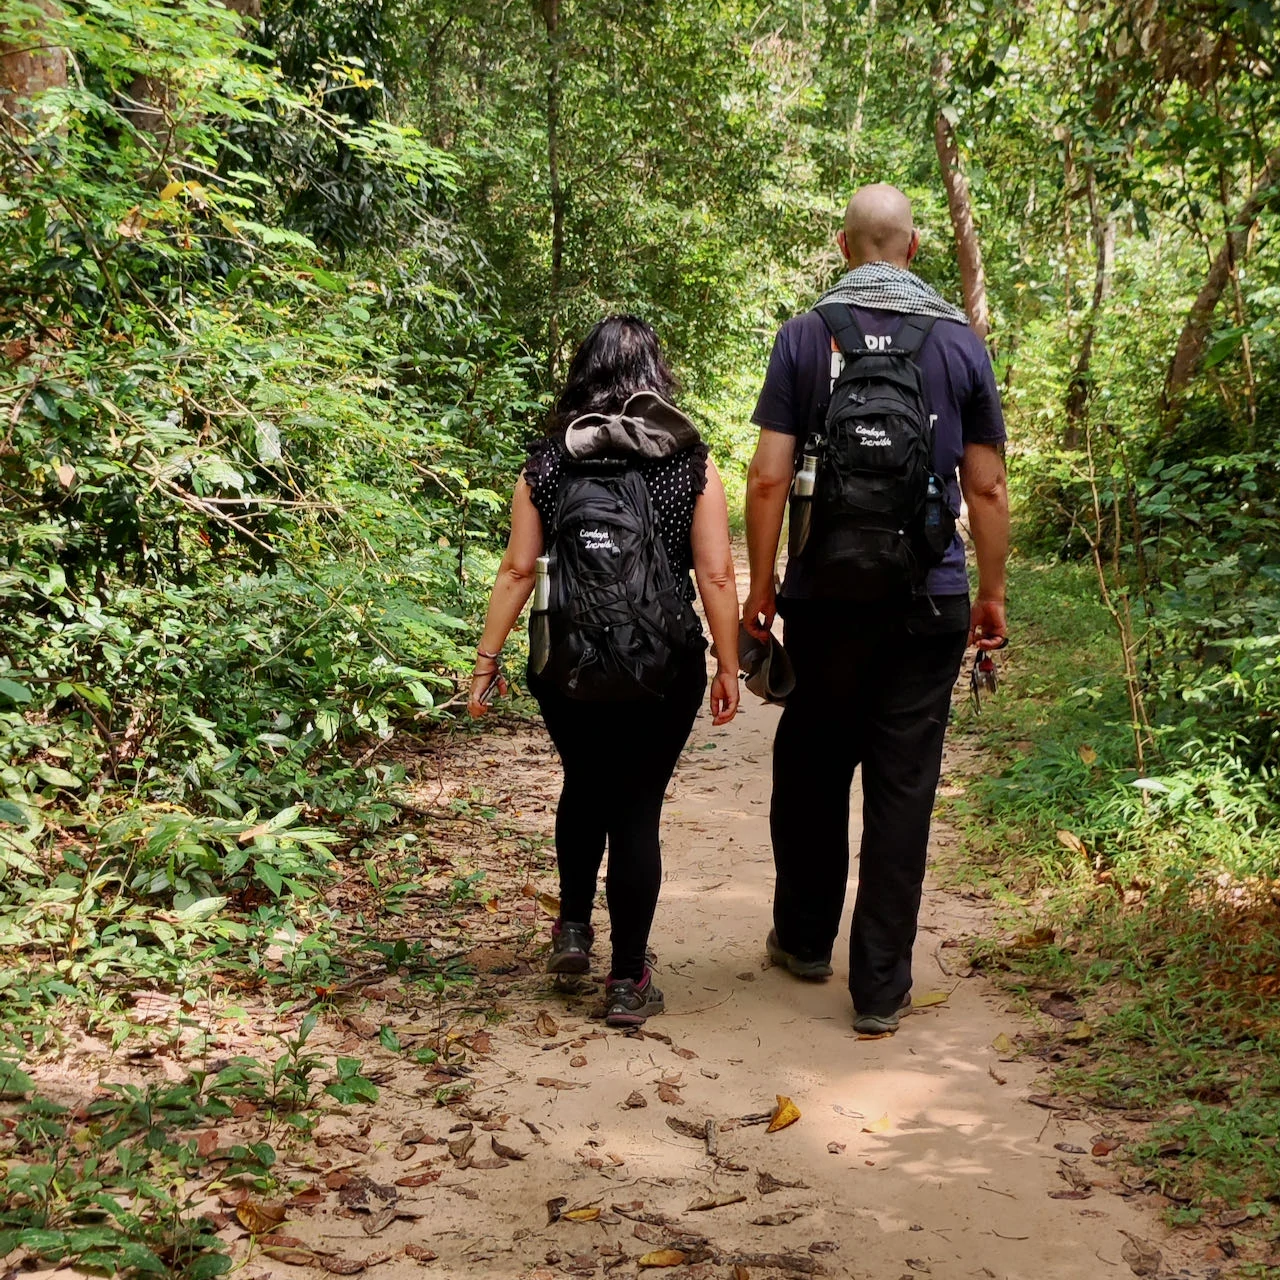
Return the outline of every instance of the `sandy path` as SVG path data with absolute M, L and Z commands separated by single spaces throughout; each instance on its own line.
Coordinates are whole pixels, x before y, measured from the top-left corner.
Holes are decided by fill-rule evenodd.
M 547 919 L 512 886 L 516 912 L 498 915 L 520 964 L 496 982 L 500 1017 L 493 1019 L 483 991 L 447 1014 L 458 1043 L 470 1048 L 470 1095 L 443 1108 L 432 1101 L 438 1078 L 415 1090 L 403 1075 L 376 1108 L 375 1150 L 362 1169 L 381 1183 L 424 1168 L 442 1173 L 428 1188 L 401 1193 L 421 1217 L 384 1227 L 375 1247 L 396 1253 L 377 1273 L 522 1277 L 635 1273 L 641 1253 L 683 1243 L 691 1263 L 656 1275 L 701 1276 L 820 1274 L 887 1280 L 919 1276 L 1047 1280 L 1132 1274 L 1121 1256 L 1125 1230 L 1145 1239 L 1162 1236 L 1155 1214 L 1125 1197 L 1117 1173 L 1089 1155 L 1062 1156 L 1055 1141 L 1088 1148 L 1103 1126 L 1030 1106 L 1025 1097 L 1045 1087 L 1039 1062 L 1003 1061 L 991 1043 L 1025 1029 L 985 979 L 947 976 L 935 958 L 962 955 L 939 945 L 973 928 L 980 906 L 933 889 L 927 894 L 916 959 L 916 994 L 947 990 L 948 1002 L 912 1014 L 896 1037 L 861 1041 L 853 1033 L 844 966 L 847 914 L 832 981 L 807 985 L 768 965 L 763 955 L 773 877 L 767 831 L 769 754 L 777 712 L 750 700 L 735 724 L 715 730 L 700 716 L 669 793 L 664 829 L 665 881 L 653 938 L 668 1009 L 642 1036 L 613 1031 L 590 1019 L 599 991 L 567 999 L 539 973 Z M 554 887 L 550 849 L 512 855 L 509 824 L 549 832 L 556 779 L 554 756 L 539 726 L 508 726 L 504 733 L 463 740 L 449 755 L 459 792 L 481 785 L 500 810 L 472 850 L 484 866 L 487 837 L 506 842 L 509 886 L 528 876 L 541 890 Z M 308 1242 L 343 1252 L 362 1252 L 357 1224 L 323 1211 L 305 1224 Z M 417 1124 L 438 1140 L 478 1139 L 461 1161 L 437 1145 L 391 1155 L 397 1129 Z M 770 1136 L 760 1124 L 730 1128 L 732 1119 L 773 1109 L 776 1094 L 790 1095 L 803 1114 L 797 1123 Z M 707 1116 L 719 1121 L 718 1162 L 698 1139 L 672 1130 L 669 1118 L 699 1126 Z M 1094 1189 L 1087 1199 L 1051 1199 L 1071 1186 L 1060 1173 L 1065 1158 Z M 595 1221 L 548 1220 L 547 1200 L 602 1211 Z M 492 1137 L 527 1157 L 493 1169 Z M 440 1255 L 420 1265 L 399 1254 L 407 1243 Z M 708 1210 L 690 1210 L 695 1202 L 738 1194 L 745 1200 Z M 765 1175 L 798 1185 L 763 1193 Z M 334 1117 L 335 1133 L 356 1121 Z

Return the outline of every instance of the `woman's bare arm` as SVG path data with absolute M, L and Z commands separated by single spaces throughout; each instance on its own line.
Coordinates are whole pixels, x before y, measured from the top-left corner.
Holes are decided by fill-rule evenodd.
M 718 664 L 711 690 L 710 701 L 714 724 L 726 724 L 736 713 L 739 699 L 737 658 L 739 617 L 735 574 L 730 539 L 727 504 L 722 481 L 713 463 L 708 458 L 706 487 L 695 503 L 691 538 L 695 576 L 712 635 Z
M 511 534 L 491 593 L 484 629 L 477 648 L 491 654 L 499 654 L 533 590 L 537 558 L 543 553 L 544 537 L 540 518 L 533 504 L 528 484 L 522 476 L 516 486 L 513 497 Z M 473 716 L 483 715 L 487 708 L 480 698 L 498 665 L 495 660 L 479 657 L 472 676 L 468 709 Z

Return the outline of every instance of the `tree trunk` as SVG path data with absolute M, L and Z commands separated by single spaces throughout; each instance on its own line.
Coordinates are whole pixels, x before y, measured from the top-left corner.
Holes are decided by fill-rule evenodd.
M 867 35 L 864 54 L 862 76 L 856 102 L 855 113 L 848 133 L 849 172 L 851 185 L 857 185 L 857 173 L 856 154 L 863 126 L 865 103 L 872 73 L 877 15 L 877 0 L 869 0 L 866 13 Z
M 14 38 L 0 44 L 0 107 L 7 125 L 9 117 L 18 113 L 24 104 L 48 89 L 65 86 L 67 78 L 67 61 L 65 49 L 53 43 L 39 24 L 14 33 Z M 40 8 L 51 17 L 60 16 L 60 10 L 52 0 L 36 0 Z
M 961 166 L 959 151 L 953 127 L 940 110 L 935 119 L 935 144 L 945 186 L 956 245 L 966 314 L 974 331 L 985 340 L 990 328 L 984 271 L 981 250 L 973 215 L 968 182 Z M 944 86 L 950 67 L 944 57 L 935 65 L 935 81 L 940 90 Z
M 551 240 L 551 266 L 548 303 L 548 374 L 553 385 L 558 381 L 561 355 L 560 304 L 563 275 L 564 229 L 566 200 L 560 174 L 559 136 L 561 97 L 560 71 L 561 65 L 560 0 L 541 0 L 541 8 L 548 41 L 547 95 L 546 100 L 547 153 L 552 219 Z
M 1114 213 L 1108 212 L 1105 218 L 1100 215 L 1094 166 L 1088 165 L 1086 172 L 1086 185 L 1095 255 L 1095 283 L 1090 310 L 1085 324 L 1079 353 L 1069 383 L 1065 407 L 1067 420 L 1063 436 L 1063 447 L 1070 449 L 1079 448 L 1081 443 L 1081 427 L 1092 391 L 1091 362 L 1100 312 L 1111 290 L 1113 274 L 1117 227 Z
M 1188 314 L 1167 373 L 1160 403 L 1161 424 L 1166 435 L 1174 429 L 1182 416 L 1186 389 L 1201 360 L 1216 308 L 1231 276 L 1233 264 L 1244 252 L 1251 227 L 1263 209 L 1276 193 L 1272 190 L 1280 180 L 1280 147 L 1271 152 L 1249 195 L 1231 220 L 1231 227 Z

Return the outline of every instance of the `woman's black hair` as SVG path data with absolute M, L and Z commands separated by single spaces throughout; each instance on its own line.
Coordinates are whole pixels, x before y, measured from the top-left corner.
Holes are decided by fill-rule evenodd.
M 590 412 L 612 413 L 620 410 L 630 397 L 640 391 L 652 391 L 670 402 L 680 386 L 664 359 L 657 336 L 651 325 L 635 315 L 610 315 L 598 322 L 579 346 L 570 364 L 565 384 L 549 419 L 548 430 L 552 433 L 563 431 L 574 418 Z

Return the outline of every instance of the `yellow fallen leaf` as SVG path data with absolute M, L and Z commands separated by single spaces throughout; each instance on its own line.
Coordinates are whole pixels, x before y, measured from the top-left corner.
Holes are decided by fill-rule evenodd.
M 252 1235 L 260 1235 L 271 1231 L 285 1220 L 287 1210 L 283 1205 L 268 1204 L 247 1198 L 236 1207 L 236 1217 L 244 1228 Z
M 55 473 L 60 484 L 65 488 L 70 488 L 74 482 L 76 477 L 76 473 L 75 469 L 72 465 L 64 463 L 56 468 Z
M 798 1108 L 788 1096 L 776 1095 L 777 1101 L 777 1107 L 769 1124 L 766 1132 L 771 1133 L 786 1127 L 800 1119 L 801 1113 Z
M 499 900 L 496 896 L 486 900 L 485 905 L 486 912 L 493 914 L 499 910 Z
M 688 1256 L 683 1252 L 673 1249 L 661 1249 L 642 1255 L 638 1260 L 638 1266 L 643 1267 L 671 1267 L 683 1265 Z
M 569 1211 L 561 1215 L 565 1219 L 580 1222 L 589 1222 L 596 1221 L 601 1216 L 601 1208 L 597 1206 L 590 1207 Z
M 886 1113 L 884 1116 L 864 1127 L 862 1131 L 866 1133 L 883 1133 L 889 1131 L 891 1127 L 890 1116 Z
M 162 201 L 169 201 L 186 189 L 186 183 L 177 181 L 171 181 L 160 191 L 159 198 Z
M 1007 1035 L 1002 1032 L 995 1039 L 992 1043 L 992 1047 L 999 1053 L 1003 1054 L 1007 1054 L 1013 1051 L 1013 1044 Z
M 1082 744 L 1078 749 L 1079 757 L 1086 766 L 1091 766 L 1097 761 L 1097 752 L 1090 746 L 1086 744 Z
M 1086 856 L 1086 849 L 1082 840 L 1074 833 L 1068 830 L 1061 829 L 1056 832 L 1056 839 L 1066 848 L 1082 856 Z
M 1092 1027 L 1086 1022 L 1076 1022 L 1064 1035 L 1063 1040 L 1074 1043 L 1083 1043 L 1092 1039 L 1094 1034 Z
M 537 901 L 545 913 L 554 918 L 558 918 L 560 913 L 560 899 L 553 895 L 546 893 L 539 893 L 537 896 Z
M 942 991 L 932 991 L 925 993 L 918 997 L 913 997 L 911 1005 L 915 1008 L 925 1008 L 938 1005 L 947 1002 L 949 998 L 949 993 Z

